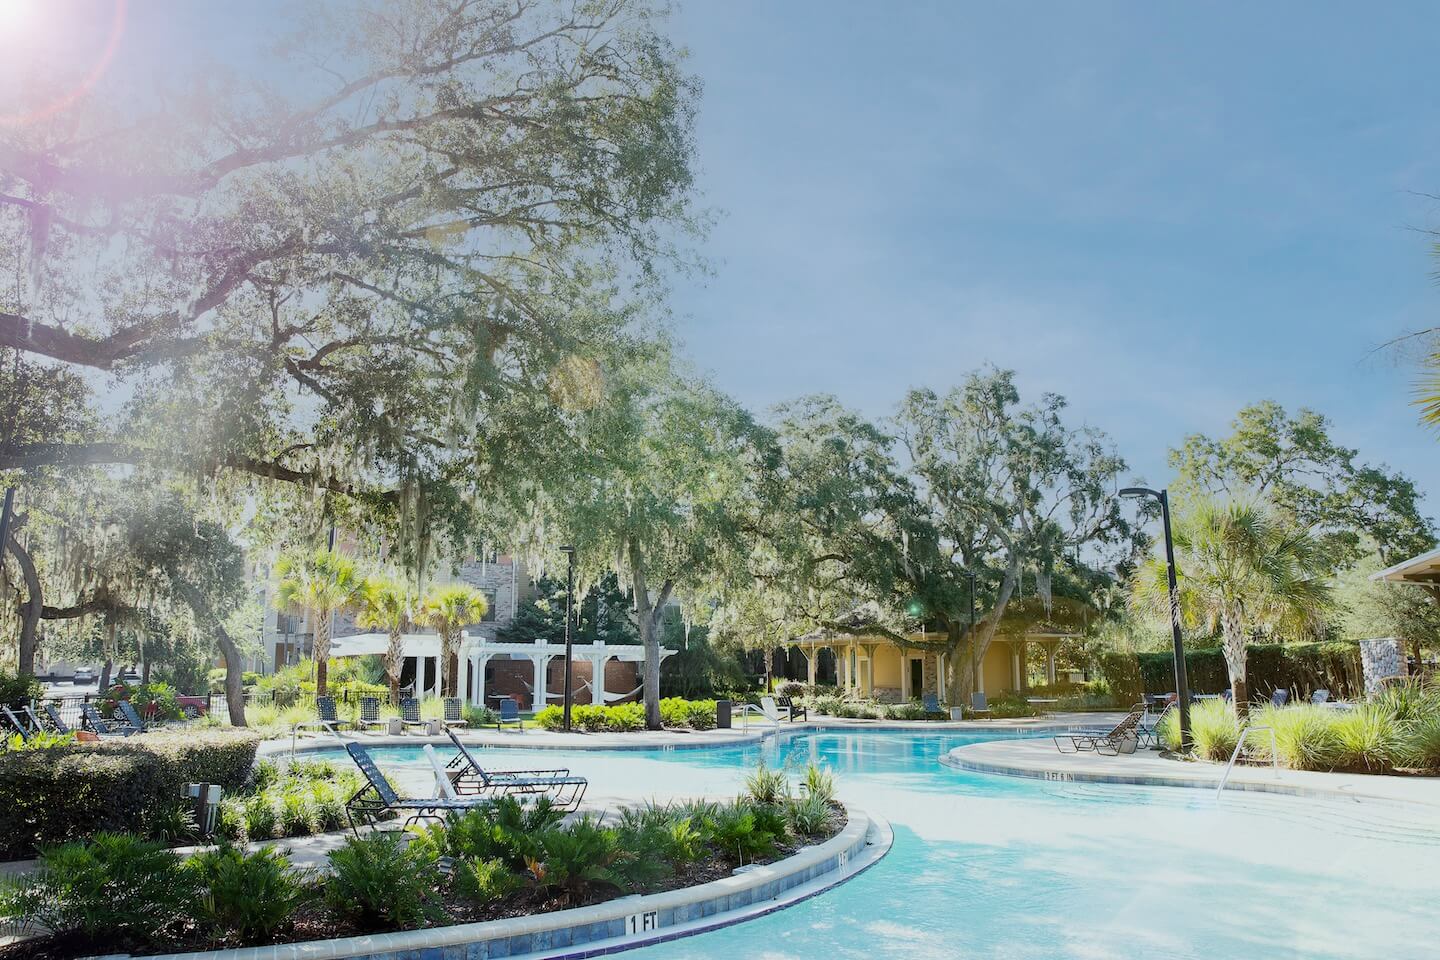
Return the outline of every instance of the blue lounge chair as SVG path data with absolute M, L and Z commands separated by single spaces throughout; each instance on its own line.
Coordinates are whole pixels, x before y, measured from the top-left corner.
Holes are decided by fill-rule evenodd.
M 546 796 L 556 808 L 571 810 L 578 808 L 589 785 L 585 777 L 572 776 L 567 768 L 524 770 L 486 770 L 453 731 L 446 730 L 458 754 L 445 765 L 452 773 L 452 783 L 461 795 L 520 796 Z
M 82 721 L 93 732 L 102 737 L 111 736 L 123 736 L 127 737 L 141 732 L 141 728 L 126 723 L 124 724 L 107 719 L 103 717 L 93 703 L 83 703 L 82 708 Z
M 976 692 L 972 694 L 972 705 L 971 709 L 973 714 L 990 714 L 990 710 L 986 696 L 983 692 Z
M 9 735 L 18 734 L 23 742 L 28 742 L 31 732 L 28 724 L 17 716 L 9 706 L 0 706 L 0 710 L 11 729 Z
M 47 725 L 39 716 L 35 711 L 33 706 L 28 704 L 24 706 L 22 713 L 33 731 L 38 732 L 46 731 L 48 729 Z M 63 733 L 64 731 L 58 730 L 54 731 Z
M 518 724 L 520 731 L 524 730 L 523 720 L 520 715 L 517 703 L 513 698 L 503 697 L 498 702 L 498 709 L 497 730 L 503 729 L 504 724 L 509 723 Z
M 122 700 L 117 703 L 117 707 L 127 724 L 138 732 L 145 732 L 152 724 L 141 717 L 131 702 Z
M 57 707 L 53 704 L 45 704 L 44 709 L 46 714 L 54 731 L 58 733 L 68 733 L 72 730 L 61 715 Z
M 421 717 L 419 701 L 415 698 L 411 697 L 402 699 L 400 705 L 402 722 L 405 728 L 413 726 L 425 727 L 426 721 Z
M 928 713 L 934 713 L 941 712 L 941 708 L 936 694 L 932 693 L 926 693 L 922 699 L 922 708 Z
M 462 703 L 460 698 L 452 697 L 443 699 L 444 719 L 445 728 L 467 726 L 468 722 L 463 717 Z
M 367 730 L 372 727 L 388 727 L 388 721 L 382 720 L 379 715 L 379 699 L 375 697 L 362 697 L 360 701 L 360 716 L 357 727 L 362 730 Z
M 1283 707 L 1288 703 L 1289 697 L 1289 690 L 1286 688 L 1279 688 L 1272 691 L 1271 700 L 1272 707 Z
M 315 728 L 323 729 L 338 738 L 338 730 L 350 724 L 339 719 L 334 698 L 328 695 L 316 697 L 316 707 L 317 719 L 299 722 L 294 725 L 293 731 Z
M 487 805 L 494 799 L 488 796 L 410 798 L 401 798 L 365 748 L 352 740 L 346 743 L 346 750 L 368 782 L 346 802 L 346 815 L 353 831 L 358 837 L 360 824 L 373 825 L 389 814 L 399 815 L 410 814 L 402 826 L 407 827 L 422 820 L 440 820 L 452 813 L 462 812 Z

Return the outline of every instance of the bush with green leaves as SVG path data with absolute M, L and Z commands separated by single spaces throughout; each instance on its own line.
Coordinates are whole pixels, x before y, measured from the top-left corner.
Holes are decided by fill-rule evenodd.
M 227 844 L 217 848 L 192 855 L 183 865 L 193 878 L 199 892 L 196 903 L 196 917 L 214 942 L 237 940 L 241 943 L 268 943 L 279 933 L 291 926 L 298 910 L 316 898 L 313 871 L 292 867 L 287 856 L 275 848 L 262 848 L 251 853 Z
M 32 856 L 38 847 L 83 838 L 101 831 L 143 833 L 149 811 L 175 804 L 187 782 L 208 782 L 220 785 L 228 794 L 239 790 L 248 778 L 259 739 L 248 731 L 227 728 L 156 731 L 139 736 L 93 743 L 68 743 L 41 749 L 0 753 L 0 859 Z
M 827 832 L 836 817 L 836 810 L 818 794 L 810 793 L 800 798 L 790 800 L 786 805 L 785 812 L 792 831 L 797 834 L 808 837 Z
M 803 793 L 808 797 L 818 797 L 824 804 L 831 804 L 834 800 L 835 781 L 833 773 L 813 762 L 807 765 L 801 785 Z
M 440 895 L 443 879 L 433 850 L 428 844 L 410 844 L 404 834 L 382 831 L 347 840 L 345 844 L 328 855 L 329 873 L 324 882 L 324 900 L 334 914 L 365 930 L 405 929 L 425 926 L 446 917 Z
M 1239 734 L 1239 728 L 1232 706 L 1224 700 L 1203 700 L 1191 706 L 1191 732 L 1194 752 L 1201 758 L 1223 762 L 1228 760 L 1234 750 Z M 1160 728 L 1160 738 L 1166 748 L 1174 751 L 1179 749 L 1179 721 L 1178 711 L 1167 712 Z
M 762 758 L 744 780 L 744 792 L 746 797 L 757 804 L 781 804 L 789 798 L 790 792 L 788 779 L 782 770 L 770 770 Z
M 573 704 L 571 714 L 571 728 L 587 732 L 631 732 L 645 729 L 644 705 L 639 703 L 622 703 L 609 705 Z M 663 699 L 660 704 L 662 723 L 666 727 L 702 730 L 713 729 L 716 723 L 715 700 L 689 700 L 676 697 Z M 563 711 L 561 707 L 551 705 L 535 713 L 534 721 L 545 730 L 560 730 L 563 725 Z
M 160 843 L 125 834 L 100 831 L 87 840 L 43 847 L 35 873 L 7 881 L 3 897 L 5 919 L 21 924 L 37 925 L 62 938 L 94 946 L 99 953 L 115 953 L 118 948 L 142 948 L 167 944 L 194 909 L 198 890 L 193 877 L 183 869 L 180 857 Z
M 15 707 L 22 707 L 42 698 L 45 693 L 44 685 L 32 675 L 21 675 L 0 670 L 0 705 Z
M 50 731 L 38 731 L 23 735 L 18 732 L 11 734 L 2 741 L 4 751 L 43 750 L 73 746 L 78 741 L 74 733 L 58 733 Z
M 634 878 L 627 868 L 658 866 L 653 860 L 622 848 L 618 831 L 602 825 L 593 815 L 586 814 L 567 824 L 546 829 L 536 836 L 537 856 L 530 858 L 527 867 L 539 888 L 560 892 L 569 903 L 582 903 L 595 894 L 629 890 Z
M 452 889 L 460 896 L 477 905 L 488 905 L 504 899 L 525 887 L 525 880 L 498 858 L 480 860 L 460 860 L 454 865 L 451 883 Z

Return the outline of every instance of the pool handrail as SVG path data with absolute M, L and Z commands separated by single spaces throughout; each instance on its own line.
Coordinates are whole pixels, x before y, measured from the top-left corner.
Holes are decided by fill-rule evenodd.
M 1254 725 L 1247 723 L 1242 729 L 1237 739 L 1237 743 L 1228 762 L 1216 791 L 1216 800 L 1219 800 L 1242 750 L 1249 732 L 1268 731 L 1270 735 L 1271 745 L 1270 755 L 1274 774 L 1276 779 L 1280 778 L 1275 732 L 1272 726 L 1266 725 Z

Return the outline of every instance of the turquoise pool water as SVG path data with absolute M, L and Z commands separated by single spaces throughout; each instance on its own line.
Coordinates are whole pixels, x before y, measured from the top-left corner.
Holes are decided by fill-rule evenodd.
M 601 796 L 660 796 L 734 793 L 746 769 L 763 756 L 771 765 L 821 761 L 836 771 L 842 798 L 888 818 L 896 832 L 894 849 L 880 864 L 829 892 L 765 918 L 625 954 L 638 960 L 684 957 L 699 960 L 929 960 L 933 958 L 1298 958 L 1434 958 L 1440 950 L 1440 821 L 1402 806 L 1235 793 L 1217 804 L 1209 791 L 1052 783 L 958 771 L 939 764 L 940 755 L 977 737 L 879 732 L 810 732 L 760 747 L 635 752 L 486 751 L 502 767 L 567 765 L 592 779 L 592 791 Z M 418 749 L 388 748 L 376 750 L 381 762 L 423 780 Z

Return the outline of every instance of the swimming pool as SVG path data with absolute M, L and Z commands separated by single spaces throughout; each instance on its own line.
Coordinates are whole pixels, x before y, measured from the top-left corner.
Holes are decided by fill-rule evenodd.
M 681 957 L 702 960 L 863 960 L 979 957 L 1105 960 L 1122 957 L 1415 958 L 1440 956 L 1440 824 L 1435 816 L 1384 803 L 1236 794 L 1217 803 L 1208 791 L 1045 782 L 960 771 L 938 763 L 948 749 L 994 736 L 914 733 L 809 731 L 758 746 L 666 751 L 491 751 L 508 767 L 566 765 L 592 779 L 592 796 L 636 798 L 735 793 L 745 770 L 763 757 L 772 765 L 820 761 L 836 771 L 841 798 L 889 818 L 895 833 L 894 849 L 880 864 L 821 896 L 753 921 L 625 954 L 638 960 Z M 423 782 L 426 773 L 416 747 L 375 749 L 379 761 Z

